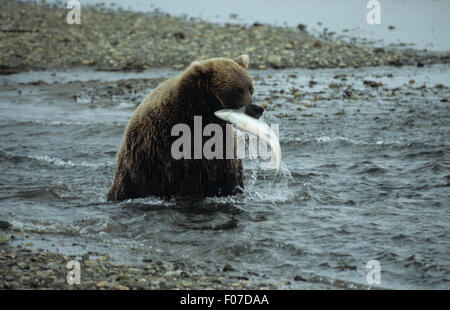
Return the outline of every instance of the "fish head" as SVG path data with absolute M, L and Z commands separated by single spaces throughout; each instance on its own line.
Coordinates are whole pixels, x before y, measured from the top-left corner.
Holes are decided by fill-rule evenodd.
M 264 108 L 261 106 L 253 104 L 249 104 L 251 105 L 247 105 L 245 109 L 245 114 L 258 119 L 259 118 L 260 118 L 264 111 Z

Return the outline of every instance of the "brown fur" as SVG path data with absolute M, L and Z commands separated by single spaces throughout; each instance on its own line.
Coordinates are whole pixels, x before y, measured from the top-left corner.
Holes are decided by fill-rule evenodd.
M 253 92 L 253 83 L 247 71 L 248 63 L 248 56 L 243 55 L 236 59 L 216 58 L 194 63 L 177 77 L 165 81 L 149 94 L 137 108 L 126 129 L 122 144 L 119 150 L 114 180 L 107 196 L 107 200 L 116 201 L 153 195 L 160 196 L 197 195 L 209 196 L 233 194 L 237 186 L 243 188 L 242 163 L 235 155 L 235 159 L 174 159 L 171 154 L 171 144 L 180 137 L 171 136 L 171 128 L 178 123 L 190 125 L 193 148 L 194 128 L 193 123 L 194 115 L 201 115 L 203 127 L 210 123 L 220 124 L 225 134 L 225 123 L 213 115 L 215 111 L 226 108 L 237 108 L 251 105 L 251 96 Z M 210 138 L 203 136 L 203 143 Z

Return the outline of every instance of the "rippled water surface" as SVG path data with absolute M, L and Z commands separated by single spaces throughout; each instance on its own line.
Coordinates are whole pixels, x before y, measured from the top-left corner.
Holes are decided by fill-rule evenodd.
M 245 194 L 223 198 L 163 200 L 158 198 L 137 199 L 119 203 L 107 203 L 104 198 L 112 181 L 117 151 L 126 125 L 136 105 L 122 98 L 111 98 L 106 106 L 74 100 L 68 83 L 55 84 L 51 87 L 13 84 L 21 78 L 2 77 L 0 104 L 0 218 L 28 234 L 35 247 L 71 254 L 91 251 L 110 253 L 114 260 L 136 265 L 155 256 L 171 261 L 200 261 L 230 265 L 256 279 L 283 283 L 290 281 L 289 287 L 298 288 L 348 287 L 366 284 L 367 261 L 375 259 L 381 263 L 382 288 L 450 288 L 450 220 L 449 197 L 450 169 L 450 104 L 442 98 L 449 98 L 449 65 L 426 68 L 380 68 L 353 70 L 296 70 L 252 72 L 256 85 L 256 101 L 266 103 L 265 122 L 280 124 L 280 138 L 285 168 L 281 180 L 274 184 L 272 171 L 260 171 L 258 160 L 245 161 Z M 95 77 L 100 80 L 127 79 L 127 75 L 103 73 Z M 348 99 L 349 93 L 331 83 L 350 84 L 354 99 Z M 363 80 L 379 81 L 384 85 L 375 89 L 363 84 Z M 57 72 L 56 77 L 67 78 L 71 73 Z M 308 281 L 294 281 L 296 274 Z M 168 70 L 163 76 L 174 73 Z

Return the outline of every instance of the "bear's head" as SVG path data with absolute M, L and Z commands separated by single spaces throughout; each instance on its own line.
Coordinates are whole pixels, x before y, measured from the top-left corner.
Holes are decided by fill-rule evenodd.
M 242 55 L 235 59 L 219 58 L 214 58 L 202 61 L 194 61 L 185 73 L 187 78 L 194 83 L 194 86 L 205 100 L 211 113 L 215 112 L 222 109 L 240 109 L 245 107 L 245 113 L 253 117 L 258 118 L 262 115 L 264 109 L 260 106 L 253 104 L 253 97 L 254 89 L 253 82 L 248 72 L 249 57 L 246 55 Z

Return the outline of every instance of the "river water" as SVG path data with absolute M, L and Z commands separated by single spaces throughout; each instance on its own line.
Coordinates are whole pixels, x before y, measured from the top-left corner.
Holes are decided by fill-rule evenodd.
M 281 180 L 274 184 L 272 171 L 260 171 L 258 160 L 245 160 L 245 194 L 221 198 L 164 200 L 157 198 L 136 199 L 119 203 L 106 203 L 105 196 L 112 181 L 117 151 L 126 125 L 136 105 L 125 97 L 108 97 L 98 104 L 93 100 L 74 100 L 73 95 L 78 91 L 71 80 L 86 81 L 91 79 L 109 81 L 146 77 L 165 77 L 178 74 L 170 70 L 159 70 L 140 73 L 122 73 L 77 71 L 25 73 L 0 78 L 0 88 L 0 219 L 10 222 L 14 228 L 27 234 L 27 239 L 13 241 L 20 245 L 31 241 L 34 247 L 69 254 L 82 254 L 88 251 L 111 254 L 113 260 L 133 264 L 144 264 L 145 259 L 162 258 L 168 261 L 206 262 L 212 264 L 227 264 L 256 280 L 285 283 L 292 288 L 348 288 L 366 286 L 367 261 L 378 260 L 381 268 L 381 288 L 450 288 L 450 212 L 449 205 L 450 167 L 450 110 L 449 65 L 435 65 L 431 67 L 344 69 L 253 71 L 257 102 L 269 104 L 264 116 L 265 122 L 279 124 L 284 166 Z M 356 96 L 348 99 L 344 90 L 333 85 L 340 82 Z M 369 87 L 362 80 L 382 82 L 382 87 Z M 31 85 L 37 80 L 44 80 L 49 85 Z

